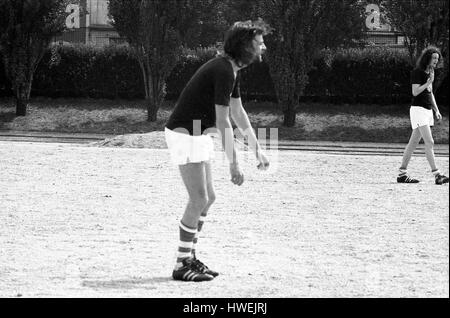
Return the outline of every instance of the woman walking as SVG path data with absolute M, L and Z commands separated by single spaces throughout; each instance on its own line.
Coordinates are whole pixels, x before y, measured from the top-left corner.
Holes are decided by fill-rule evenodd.
M 449 182 L 449 178 L 442 174 L 436 165 L 434 151 L 434 141 L 432 135 L 431 128 L 434 124 L 433 110 L 438 122 L 443 118 L 439 111 L 433 92 L 434 71 L 441 57 L 440 51 L 435 47 L 428 47 L 422 53 L 417 61 L 416 68 L 411 72 L 412 98 L 412 105 L 410 108 L 410 118 L 412 129 L 412 133 L 409 142 L 404 151 L 402 162 L 397 179 L 397 183 L 418 183 L 418 180 L 409 176 L 407 169 L 409 162 L 414 151 L 422 138 L 424 139 L 426 157 L 435 179 L 435 184 L 443 184 Z

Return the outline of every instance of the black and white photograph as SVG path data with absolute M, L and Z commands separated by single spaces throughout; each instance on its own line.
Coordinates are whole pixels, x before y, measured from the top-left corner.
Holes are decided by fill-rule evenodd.
M 127 298 L 179 300 L 171 309 L 180 314 L 242 314 L 254 317 L 276 317 L 270 300 L 335 299 L 449 298 L 449 2 L 443 0 L 0 0 L 0 298 L 14 299 L 73 298 Z

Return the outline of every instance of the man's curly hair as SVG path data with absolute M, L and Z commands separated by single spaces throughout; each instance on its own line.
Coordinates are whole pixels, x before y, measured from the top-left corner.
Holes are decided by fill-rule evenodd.
M 236 63 L 240 66 L 249 65 L 254 61 L 255 57 L 252 42 L 257 35 L 266 35 L 270 33 L 271 29 L 261 18 L 256 21 L 239 21 L 234 23 L 227 32 L 225 36 L 224 49 L 225 54 L 235 60 Z

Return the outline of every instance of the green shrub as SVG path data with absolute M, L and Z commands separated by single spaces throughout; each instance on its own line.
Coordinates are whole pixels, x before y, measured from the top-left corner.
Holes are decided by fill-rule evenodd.
M 327 80 L 327 86 L 329 90 L 329 95 L 338 97 L 343 96 L 357 100 L 361 100 L 361 98 L 371 99 L 375 102 L 382 103 L 390 103 L 394 101 L 409 100 L 410 96 L 410 89 L 409 76 L 412 69 L 408 61 L 408 57 L 406 52 L 384 48 L 379 48 L 367 48 L 363 50 L 357 49 L 348 49 L 339 51 L 334 56 L 332 61 L 330 74 Z
M 111 46 L 100 48 L 83 45 L 55 45 L 46 53 L 37 69 L 33 85 L 33 95 L 53 97 L 82 97 L 105 98 L 142 98 L 144 94 L 142 75 L 138 62 L 134 59 L 130 50 L 125 46 Z
M 313 68 L 309 74 L 309 82 L 301 101 L 326 102 L 341 104 L 347 103 L 372 104 L 408 104 L 410 100 L 410 86 L 409 79 L 411 68 L 406 51 L 379 47 L 370 47 L 363 49 L 342 49 L 335 53 L 325 50 L 318 56 L 313 59 Z M 38 67 L 34 78 L 32 96 L 63 97 L 80 97 L 141 99 L 145 97 L 142 73 L 138 62 L 128 46 L 123 45 L 100 48 L 83 45 L 53 45 L 45 55 Z M 185 49 L 179 61 L 167 80 L 167 99 L 175 100 L 191 77 L 200 66 L 218 53 L 215 47 L 193 49 Z M 270 65 L 264 62 L 256 63 L 241 71 L 241 94 L 244 100 L 277 101 L 269 70 Z M 0 62 L 0 96 L 11 95 L 11 90 Z M 448 76 L 436 94 L 439 104 L 448 104 Z

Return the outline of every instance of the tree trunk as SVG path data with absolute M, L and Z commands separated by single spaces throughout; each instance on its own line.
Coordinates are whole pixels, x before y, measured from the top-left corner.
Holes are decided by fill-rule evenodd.
M 148 98 L 146 99 L 147 107 L 147 121 L 150 122 L 156 122 L 157 120 L 158 105 L 154 101 L 152 98 Z
M 291 127 L 295 126 L 296 120 L 296 111 L 294 105 L 290 104 L 283 110 L 284 116 L 284 120 L 283 125 L 287 127 Z
M 26 116 L 27 110 L 28 100 L 25 100 L 21 98 L 16 98 L 16 116 Z
M 147 121 L 150 122 L 155 122 L 157 119 L 157 114 L 158 106 L 156 102 L 154 101 L 156 100 L 155 96 L 155 92 L 153 88 L 153 81 L 149 67 L 146 67 L 144 74 L 144 78 L 146 91 L 146 98 L 145 98 L 147 106 Z
M 26 116 L 27 112 L 27 107 L 29 102 L 31 90 L 31 82 L 27 83 L 19 84 L 19 88 L 18 86 L 15 91 L 16 95 L 16 116 Z

